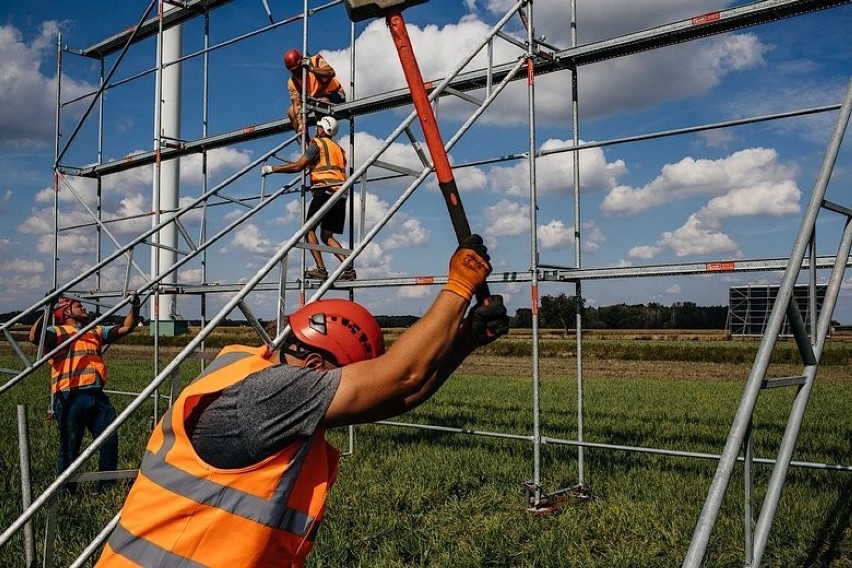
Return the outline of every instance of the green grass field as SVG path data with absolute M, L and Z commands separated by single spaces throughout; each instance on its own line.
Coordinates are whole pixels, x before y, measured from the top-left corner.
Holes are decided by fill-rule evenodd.
M 438 432 L 394 426 L 364 425 L 356 428 L 354 455 L 345 456 L 309 566 L 326 567 L 630 566 L 680 566 L 715 469 L 715 461 L 590 448 L 585 451 L 585 482 L 593 498 L 583 503 L 568 504 L 545 516 L 527 513 L 522 483 L 533 478 L 533 446 L 528 441 Z M 718 359 L 719 343 L 704 341 L 705 355 L 689 346 L 690 361 L 673 360 L 675 348 L 661 341 L 632 342 L 641 355 L 607 358 L 605 346 L 584 361 L 586 441 L 719 454 L 722 449 L 751 364 Z M 852 566 L 852 473 L 792 468 L 774 523 L 763 566 Z M 529 436 L 532 431 L 531 363 L 528 357 L 502 353 L 496 348 L 471 358 L 433 399 L 399 421 Z M 43 416 L 48 403 L 46 371 L 40 371 L 0 397 L 2 495 L 0 517 L 3 530 L 21 513 L 15 408 L 20 402 L 28 407 L 34 484 L 37 496 L 54 478 L 56 430 Z M 852 378 L 848 359 L 852 344 L 833 346 L 841 363 L 821 368 L 793 460 L 852 465 Z M 76 495 L 60 495 L 55 565 L 67 566 L 119 508 L 127 485 L 119 485 L 103 495 L 84 485 Z M 552 340 L 542 359 L 542 434 L 551 438 L 576 439 L 576 362 L 563 340 Z M 743 483 L 739 467 L 733 480 L 709 548 L 707 567 L 743 566 Z M 756 456 L 774 457 L 794 391 L 776 388 L 763 394 L 755 418 Z M 152 376 L 153 362 L 143 346 L 118 346 L 108 353 L 112 389 L 137 390 Z M 577 484 L 578 477 L 576 448 L 551 443 L 542 447 L 541 479 L 546 491 Z M 121 431 L 120 468 L 135 468 L 147 438 L 151 415 L 139 412 Z M 21 534 L 0 550 L 0 567 L 24 566 Z M 770 468 L 757 464 L 755 509 L 759 507 Z M 330 432 L 331 441 L 344 451 L 349 443 L 346 428 Z M 189 362 L 179 372 L 181 385 L 194 378 L 198 364 Z M 777 376 L 799 372 L 781 360 L 772 370 Z M 5 344 L 0 344 L 0 367 L 13 366 Z M 34 522 L 38 542 L 43 537 L 44 512 Z M 625 353 L 624 340 L 610 344 L 612 354 Z M 119 411 L 129 402 L 129 397 L 112 396 Z M 753 352 L 754 345 L 734 348 Z

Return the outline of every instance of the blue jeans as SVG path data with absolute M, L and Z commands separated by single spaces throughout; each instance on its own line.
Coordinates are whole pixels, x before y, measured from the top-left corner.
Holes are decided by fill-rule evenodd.
M 54 394 L 54 415 L 59 427 L 59 440 L 60 444 L 57 468 L 60 474 L 79 456 L 84 432 L 86 428 L 94 438 L 101 434 L 116 418 L 116 412 L 107 395 L 100 388 L 76 389 Z M 99 458 L 99 471 L 113 471 L 117 469 L 118 455 L 118 436 L 116 432 L 107 439 L 100 449 Z

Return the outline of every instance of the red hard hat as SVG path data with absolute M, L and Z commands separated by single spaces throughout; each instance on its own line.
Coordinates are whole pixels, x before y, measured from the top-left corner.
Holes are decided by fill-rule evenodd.
M 71 298 L 61 297 L 58 301 L 56 306 L 53 312 L 53 316 L 57 323 L 61 325 L 70 317 L 71 309 L 74 302 Z
M 302 58 L 302 54 L 296 49 L 289 49 L 284 55 L 284 63 L 286 68 L 291 71 L 294 71 L 300 68 Z
M 352 301 L 341 299 L 326 299 L 310 303 L 289 315 L 289 323 L 293 333 L 298 340 L 307 346 L 322 350 L 332 355 L 340 366 L 374 358 L 383 354 L 385 349 L 383 335 L 378 322 L 364 307 Z

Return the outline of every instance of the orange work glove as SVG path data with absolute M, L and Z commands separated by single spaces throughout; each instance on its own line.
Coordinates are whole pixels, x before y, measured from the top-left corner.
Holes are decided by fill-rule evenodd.
M 450 259 L 448 281 L 444 289 L 452 292 L 460 296 L 469 302 L 477 290 L 485 281 L 492 270 L 488 253 L 481 236 L 474 234 L 464 240 Z

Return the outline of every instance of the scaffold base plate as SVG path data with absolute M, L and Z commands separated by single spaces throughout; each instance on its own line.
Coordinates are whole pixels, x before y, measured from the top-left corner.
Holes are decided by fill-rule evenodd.
M 554 492 L 554 493 L 541 495 L 538 499 L 535 499 L 535 488 L 527 485 L 526 489 L 529 506 L 526 510 L 529 513 L 535 515 L 547 515 L 562 507 L 582 504 L 591 499 L 591 492 L 590 488 L 579 485 L 574 486 Z

